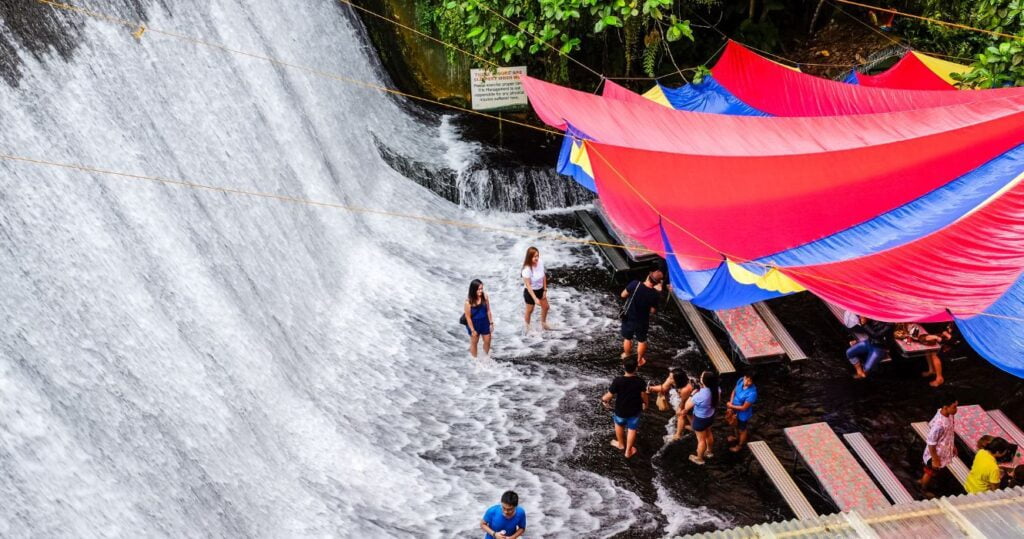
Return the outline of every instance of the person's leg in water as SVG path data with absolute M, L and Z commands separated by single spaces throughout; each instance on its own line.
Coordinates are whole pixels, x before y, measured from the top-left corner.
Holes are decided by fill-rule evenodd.
M 693 462 L 699 465 L 705 464 L 704 457 L 707 448 L 705 437 L 706 430 L 696 432 L 697 443 L 696 454 L 690 455 L 689 459 Z
M 647 348 L 647 344 L 646 340 L 644 341 L 638 341 L 637 349 L 638 359 L 638 366 L 643 366 L 646 362 L 645 355 Z
M 485 356 L 490 357 L 491 347 L 491 334 L 483 335 L 483 350 Z
M 625 450 L 625 426 L 618 423 L 618 421 L 615 421 L 614 426 L 615 435 L 615 439 L 611 441 L 611 445 L 616 448 L 620 450 Z
M 619 359 L 625 359 L 631 355 L 632 349 L 632 338 L 623 338 L 623 351 Z
M 637 434 L 637 428 L 629 428 L 627 431 L 625 448 L 624 452 L 625 458 L 629 458 L 637 453 L 637 449 L 634 444 Z
M 683 409 L 683 405 L 680 403 L 680 408 L 676 415 L 676 429 L 672 440 L 677 440 L 681 439 L 683 432 L 686 427 L 687 419 L 687 415 Z
M 526 333 L 529 333 L 531 322 L 532 314 L 536 305 L 528 303 L 526 304 L 524 321 L 525 323 L 525 329 Z
M 702 458 L 710 458 L 714 457 L 713 448 L 714 442 L 714 438 L 713 433 L 710 426 L 705 430 L 705 452 Z
M 470 336 L 470 344 L 469 349 L 470 355 L 474 358 L 476 358 L 478 354 L 478 342 L 480 337 L 479 333 L 472 332 Z
M 944 379 L 942 371 L 942 364 L 940 354 L 933 352 L 928 355 L 928 360 L 930 364 L 930 370 L 934 371 L 935 375 L 935 379 L 928 384 L 932 387 L 939 387 L 944 383 Z
M 859 379 L 867 376 L 861 364 L 861 360 L 869 353 L 870 347 L 870 343 L 867 341 L 860 341 L 852 346 L 846 351 L 846 355 L 851 364 L 854 366 L 856 373 L 854 377 Z
M 735 430 L 737 434 L 737 442 L 735 446 L 729 448 L 731 452 L 740 452 L 747 443 L 748 437 L 748 427 L 747 422 L 737 420 L 735 427 Z
M 541 312 L 541 318 L 542 328 L 545 330 L 549 330 L 551 329 L 547 322 L 547 317 L 549 310 L 550 306 L 548 300 L 547 293 L 545 292 L 544 298 L 540 298 Z

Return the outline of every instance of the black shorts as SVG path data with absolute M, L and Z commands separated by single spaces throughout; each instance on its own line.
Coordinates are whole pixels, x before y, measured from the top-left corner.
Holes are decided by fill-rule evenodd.
M 531 305 L 536 305 L 528 290 L 524 288 L 523 296 L 526 304 Z M 536 296 L 538 300 L 544 298 L 545 289 L 537 289 L 533 291 Z
M 647 339 L 649 324 L 640 324 L 634 321 L 627 319 L 622 322 L 620 332 L 623 339 L 628 340 L 632 340 L 634 339 L 641 343 L 645 343 Z

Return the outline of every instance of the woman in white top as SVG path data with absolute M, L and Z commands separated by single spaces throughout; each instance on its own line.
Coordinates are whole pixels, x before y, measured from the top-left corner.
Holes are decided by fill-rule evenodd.
M 524 283 L 524 299 L 526 304 L 525 317 L 525 323 L 526 331 L 529 332 L 532 314 L 536 304 L 541 304 L 541 319 L 542 327 L 546 330 L 550 329 L 546 321 L 549 309 L 549 304 L 546 296 L 547 286 L 547 281 L 544 266 L 541 261 L 538 249 L 532 246 L 527 249 L 521 273 Z

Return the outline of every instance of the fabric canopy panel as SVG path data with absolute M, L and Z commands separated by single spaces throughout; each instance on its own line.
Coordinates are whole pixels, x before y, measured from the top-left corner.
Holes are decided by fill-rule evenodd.
M 932 70 L 914 53 L 908 51 L 898 62 L 884 72 L 874 75 L 867 75 L 855 72 L 857 83 L 863 86 L 898 89 L 923 90 L 955 90 L 954 86 Z
M 1021 320 L 1024 310 L 1024 276 L 1022 276 L 1004 295 L 987 309 L 984 316 L 977 316 L 968 319 L 957 318 L 956 323 L 967 341 L 977 352 L 1001 369 L 1020 378 L 1024 378 L 1024 324 Z
M 751 107 L 734 96 L 714 79 L 712 75 L 707 75 L 698 83 L 687 84 L 678 88 L 669 88 L 659 85 L 657 86 L 673 109 L 679 110 L 739 116 L 769 116 L 769 114 Z
M 776 118 L 723 116 L 735 104 L 763 114 L 711 78 L 709 88 L 684 87 L 678 95 L 659 85 L 643 97 L 616 86 L 599 98 L 526 78 L 523 83 L 539 116 L 552 126 L 588 136 L 583 144 L 591 177 L 609 215 L 627 234 L 653 249 L 665 251 L 675 293 L 701 306 L 716 309 L 746 304 L 804 288 L 850 310 L 884 320 L 939 321 L 954 318 L 976 350 L 1008 372 L 1024 374 L 1024 302 L 1024 189 L 1023 102 L 1019 93 L 1002 91 L 948 92 L 859 89 L 867 104 L 893 112 L 828 117 Z M 971 95 L 970 99 L 944 104 L 934 96 Z M 666 110 L 668 104 L 716 114 L 701 114 Z M 712 100 L 694 90 L 719 92 Z
M 872 318 L 896 321 L 908 320 L 927 321 L 949 320 L 953 317 L 970 318 L 985 311 L 1005 294 L 1020 276 L 1024 265 L 1024 183 L 1018 183 L 983 207 L 940 231 L 900 247 L 843 262 L 785 269 L 786 274 L 819 296 L 852 311 Z
M 833 117 L 807 117 L 783 118 L 732 116 L 671 110 L 645 99 L 635 102 L 607 98 L 566 88 L 524 76 L 522 81 L 536 113 L 548 125 L 564 131 L 569 124 L 602 143 L 649 150 L 715 156 L 755 156 L 801 154 L 852 149 L 903 142 L 935 135 L 946 137 L 955 132 L 964 133 L 976 129 L 984 131 L 994 127 L 1001 131 L 1019 131 L 1024 104 L 1024 93 L 1012 97 L 979 99 L 974 102 L 939 108 L 930 108 L 892 113 Z M 952 95 L 1003 95 L 999 89 L 970 92 L 916 92 L 912 93 Z M 1012 144 L 992 154 L 997 154 L 1016 145 Z
M 721 57 L 711 71 L 717 81 L 730 91 L 734 96 L 751 106 L 775 116 L 832 116 L 882 113 L 954 105 L 1001 97 L 1024 95 L 1024 88 L 1009 88 L 994 90 L 963 92 L 942 92 L 865 87 L 816 77 L 788 69 L 758 55 L 737 43 L 730 41 Z
M 1024 134 L 1024 98 L 983 101 L 975 104 L 890 114 L 829 118 L 771 118 L 739 117 L 671 111 L 652 103 L 633 104 L 574 91 L 527 78 L 523 83 L 538 114 L 556 127 L 572 127 L 600 141 L 586 144 L 597 189 L 617 224 L 628 234 L 653 249 L 660 250 L 657 228 L 659 212 L 693 233 L 689 238 L 671 237 L 686 269 L 711 269 L 724 252 L 741 260 L 754 259 L 823 237 L 886 212 L 935 189 L 1019 145 Z M 643 200 L 660 201 L 657 213 Z M 665 148 L 671 151 L 648 151 L 644 147 Z M 693 236 L 704 239 L 710 246 L 694 241 Z M 676 147 L 687 153 L 671 153 Z

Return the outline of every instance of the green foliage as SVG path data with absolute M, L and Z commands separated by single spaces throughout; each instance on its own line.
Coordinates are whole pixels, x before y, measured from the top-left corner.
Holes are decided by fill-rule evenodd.
M 710 75 L 711 73 L 710 69 L 704 65 L 700 65 L 695 68 L 695 72 L 693 76 L 692 82 L 696 84 L 702 82 L 703 78 Z
M 906 20 L 900 22 L 900 29 L 918 49 L 940 51 L 954 56 L 977 58 L 971 65 L 972 70 L 962 76 L 954 76 L 963 88 L 990 88 L 1008 85 L 1024 85 L 1024 63 L 1021 56 L 1021 49 L 1024 44 L 1024 0 L 923 0 L 923 15 L 940 20 L 955 22 L 982 29 L 1022 37 L 1016 40 L 1003 40 L 989 34 Z
M 686 38 L 693 41 L 693 34 L 688 20 L 680 20 L 672 13 L 674 0 L 417 0 L 417 21 L 422 29 L 433 31 L 439 38 L 495 63 L 525 62 L 543 68 L 554 68 L 553 60 L 561 55 L 573 54 L 586 44 L 597 47 L 604 44 L 602 36 L 612 30 L 626 33 L 626 71 L 633 60 L 634 47 L 639 47 L 636 37 L 656 28 L 664 28 L 666 41 L 674 42 Z M 646 47 L 644 52 L 645 70 L 648 55 Z M 568 73 L 563 66 L 558 71 Z
M 957 80 L 962 87 L 986 89 L 1007 86 L 1024 86 L 1024 45 L 1018 40 L 1017 42 L 1003 42 L 996 46 L 988 46 L 984 52 L 977 55 L 977 61 L 971 65 L 972 70 L 964 75 L 952 74 L 953 78 Z

